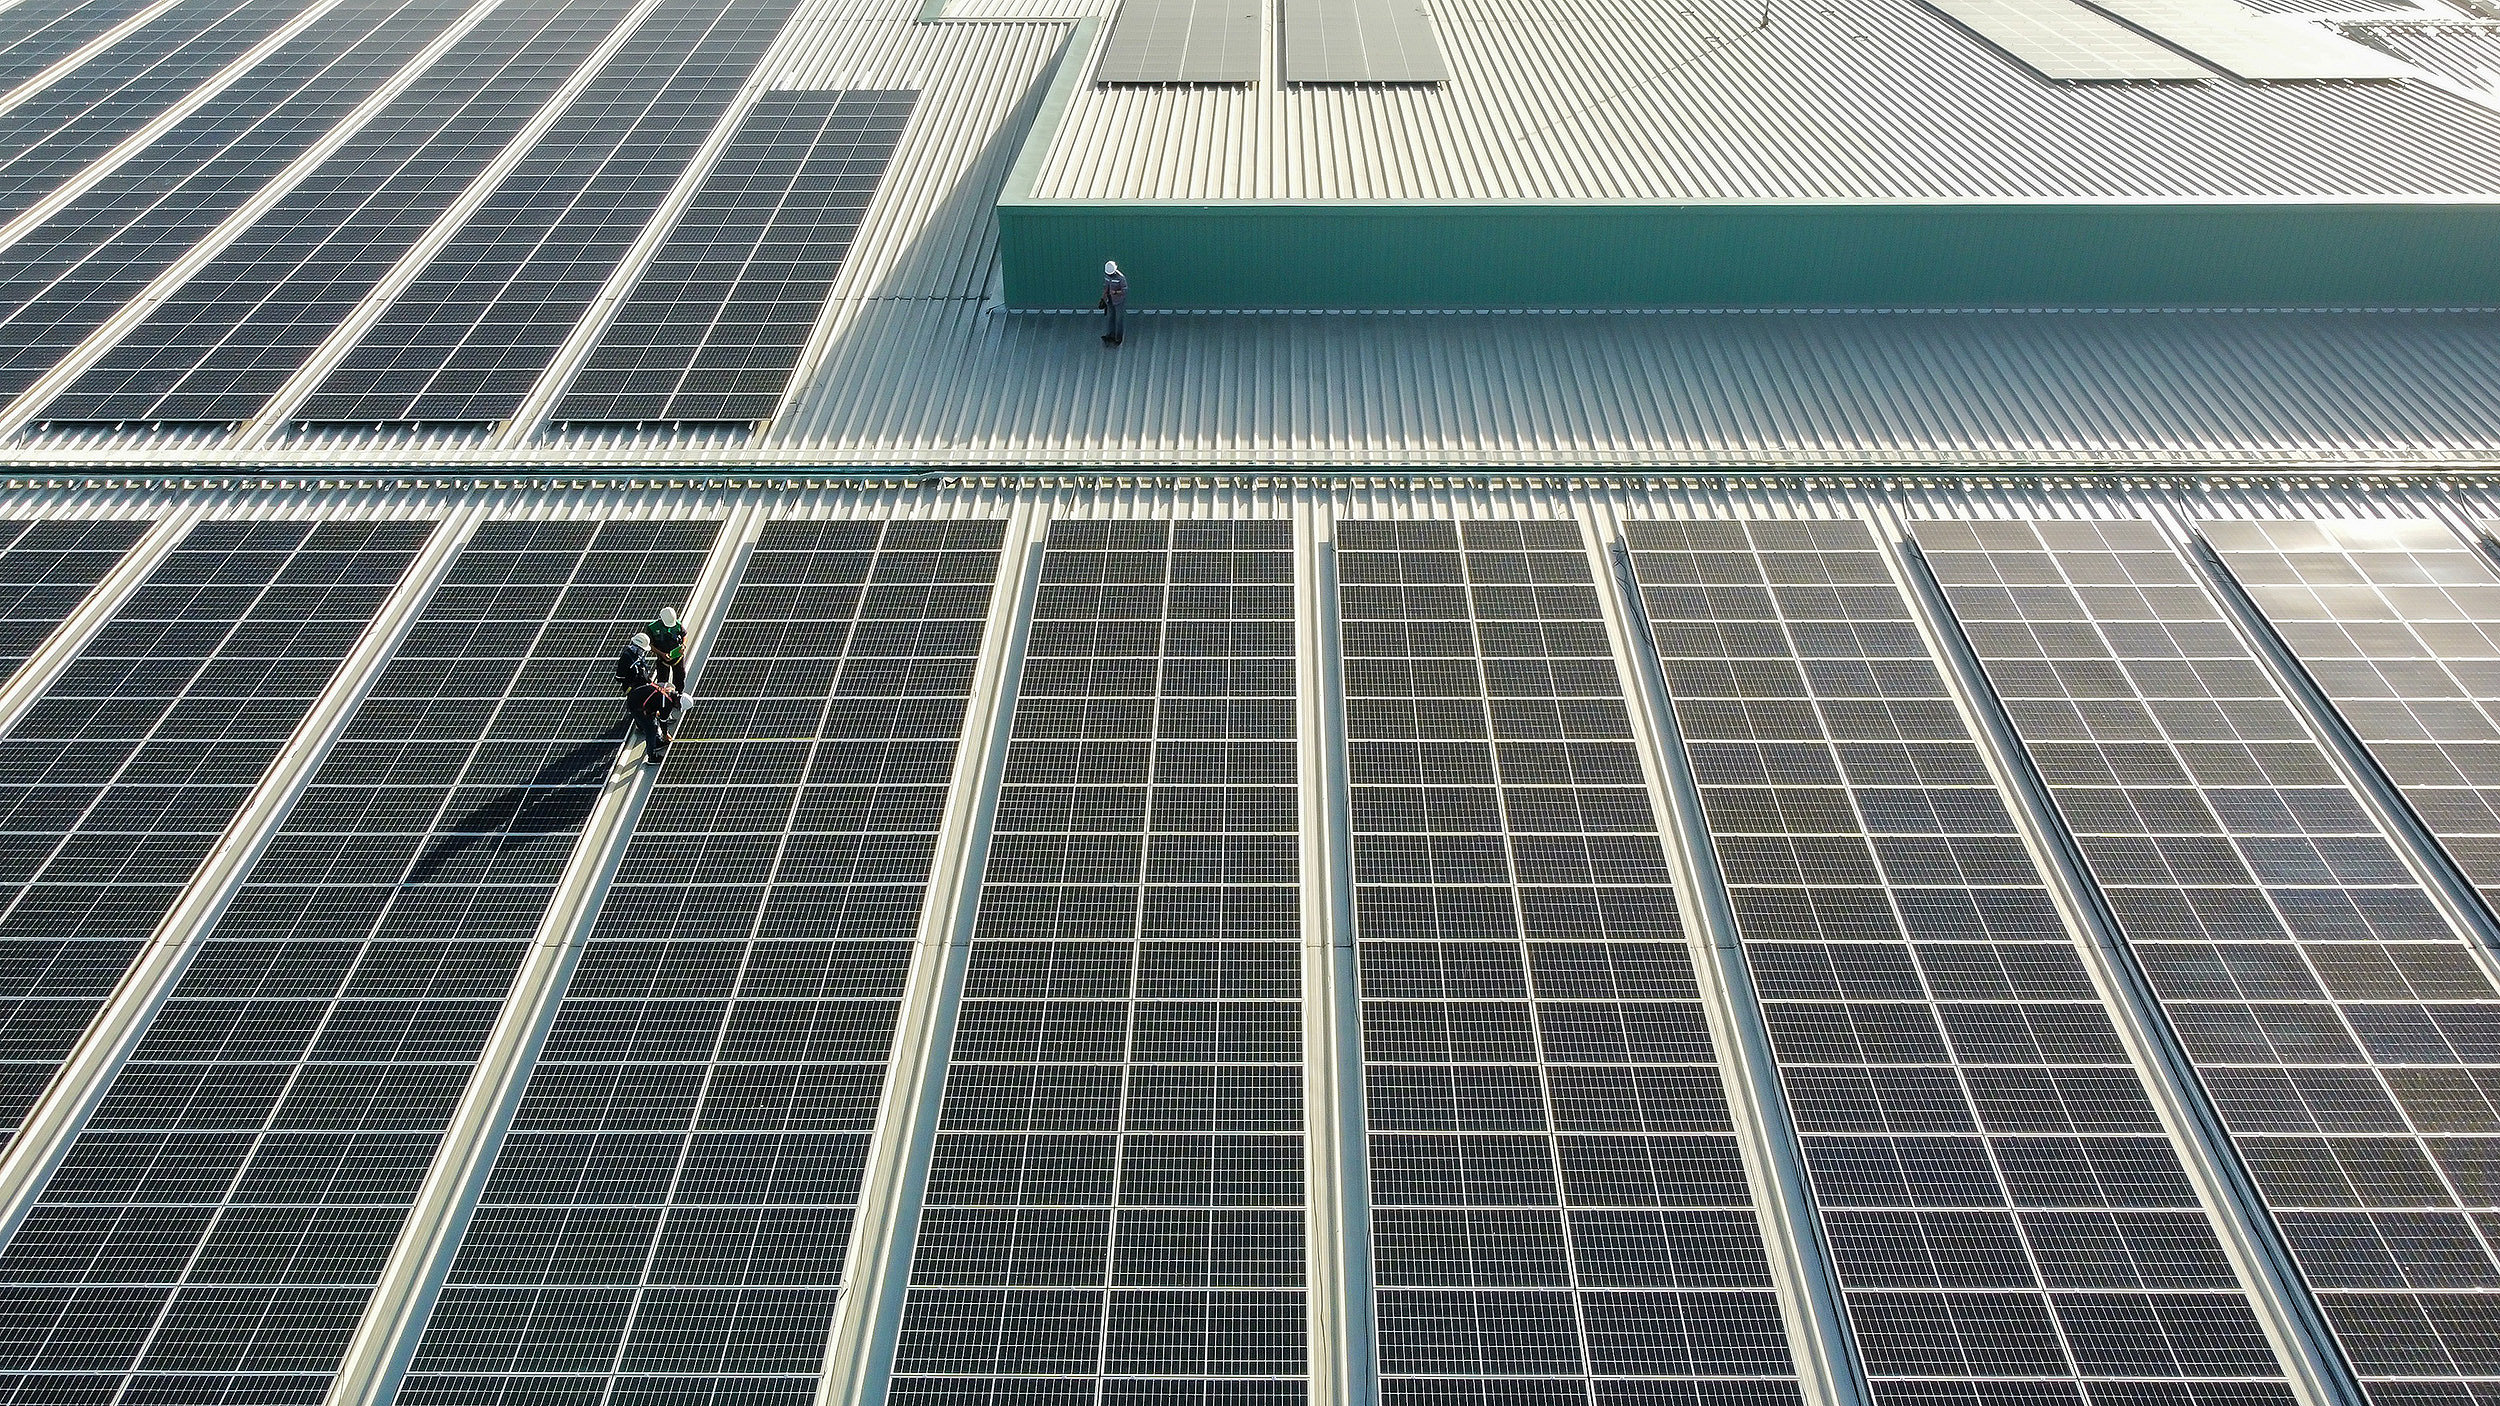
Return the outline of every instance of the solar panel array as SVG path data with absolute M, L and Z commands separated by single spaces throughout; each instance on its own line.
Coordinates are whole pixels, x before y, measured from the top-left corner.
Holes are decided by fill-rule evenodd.
M 495 422 L 513 416 L 796 9 L 797 0 L 664 0 L 558 121 L 295 414 L 308 422 Z
M 1451 77 L 1426 0 L 1284 0 L 1281 27 L 1283 33 L 1282 74 L 1288 83 L 1440 83 Z
M 2214 77 L 2212 70 L 2075 0 L 1923 0 L 1934 9 L 2042 77 L 2062 81 L 2193 81 Z
M 23 0 L 7 9 L 9 37 L 0 41 L 0 94 L 9 91 L 144 11 L 152 0 Z
M 2024 842 L 1866 525 L 1855 521 L 1632 523 L 1624 532 L 1706 817 L 1868 1377 L 1877 1402 L 2290 1401 L 2275 1355 Z
M 2500 814 L 2500 730 L 2492 710 L 2500 705 L 2500 579 L 2487 559 L 2437 523 L 2382 521 L 2202 522 L 2205 539 L 2462 874 L 2500 913 Z
M 312 1406 L 321 1401 L 610 767 L 623 731 L 609 665 L 619 636 L 683 595 L 703 567 L 717 522 L 490 522 L 479 529 L 118 1074 L 0 1259 L 0 1356 L 20 1400 L 180 1400 Z
M 2500 1111 L 2500 1001 L 2483 964 L 2452 929 L 2193 570 L 2151 522 L 1920 522 L 1915 536 L 2239 1155 L 2375 1406 L 2466 1402 L 2500 1390 L 2500 1266 L 2486 1237 L 2500 1227 Z
M 704 667 L 700 699 L 673 748 L 610 891 L 398 1399 L 411 1405 L 504 1399 L 540 1402 L 811 1402 L 849 1250 L 852 1221 L 972 682 L 1003 534 L 1001 522 L 782 521 L 766 526 Z
M 2232 0 L 2089 0 L 2098 9 L 2241 78 L 2261 81 L 2370 79 L 2391 80 L 2423 77 L 2423 71 L 2386 53 L 2290 16 L 2260 14 Z
M 12 729 L 0 754 L 0 882 L 0 997 L 8 1003 L 0 1033 L 0 1118 L 18 1124 L 384 602 L 432 528 L 428 522 L 209 522 L 194 526 Z M 23 1356 L 0 1348 L 0 1373 L 25 1366 Z
M 0 116 L 0 220 L 18 215 L 128 137 L 185 99 L 307 8 L 303 0 L 181 0 L 176 6 Z
M 889 1401 L 927 1406 L 1298 1403 L 1306 1395 L 1305 1198 L 1293 539 L 1288 521 L 1056 521 L 1047 542 L 929 1170 Z
M 154 143 L 0 254 L 0 396 L 14 396 L 58 362 L 364 100 L 398 72 L 468 8 L 458 0 L 411 0 L 403 4 L 342 5 L 180 122 Z
M 144 519 L 0 521 L 0 616 L 0 683 L 12 678 L 86 597 L 126 556 L 152 524 Z
M 752 422 L 772 416 L 821 314 L 918 98 L 911 90 L 768 93 L 744 121 L 553 414 L 558 423 Z
M 491 11 L 373 119 L 40 412 L 50 421 L 232 423 L 255 416 L 630 11 L 628 0 L 526 0 Z
M 1251 83 L 1259 77 L 1263 8 L 1256 0 L 1122 0 L 1094 76 L 1097 83 Z
M 1390 1406 L 1460 1403 L 1780 1403 L 1797 1398 L 1794 1366 L 1651 800 L 1582 536 L 1574 523 L 1339 522 L 1336 532 L 1345 677 L 1379 1371 Z

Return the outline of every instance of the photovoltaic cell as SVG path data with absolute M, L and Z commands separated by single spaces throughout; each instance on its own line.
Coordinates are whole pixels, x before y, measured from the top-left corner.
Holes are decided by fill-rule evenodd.
M 851 1226 L 1004 535 L 1001 522 L 778 522 L 766 526 L 700 678 L 701 699 L 668 758 L 564 999 L 398 1400 L 407 1403 L 810 1402 L 845 1269 Z
M 23 0 L 5 11 L 10 38 L 0 41 L 0 92 L 10 91 L 147 8 L 151 0 Z
M 492 422 L 508 419 L 519 407 L 780 32 L 798 0 L 664 0 L 487 201 L 296 414 L 302 422 Z
M 2154 524 L 2139 521 L 1919 522 L 1916 538 L 2261 1196 L 2374 1406 L 2459 1406 L 2500 1393 L 2500 1268 L 2488 1238 L 2500 1229 L 2500 1109 L 2499 994 L 2193 570 Z
M 0 763 L 0 1012 L 0 1117 L 16 1127 L 411 563 L 433 525 L 425 522 L 219 522 L 195 525 L 10 732 Z M 0 1373 L 22 1364 L 0 1349 Z
M 0 115 L 0 219 L 11 218 L 36 204 L 45 194 L 191 94 L 305 9 L 304 0 L 184 0 L 166 13 L 105 50 L 24 103 Z
M 145 520 L 65 520 L 34 522 L 0 520 L 0 594 L 0 684 L 11 678 L 104 577 L 114 569 L 152 524 Z
M 2437 523 L 2418 521 L 2235 521 L 2198 524 L 2208 542 L 2429 831 L 2496 913 L 2500 910 L 2500 729 L 2500 580 L 2487 559 Z
M 623 423 L 751 422 L 772 416 L 820 315 L 917 100 L 914 91 L 768 93 L 749 115 L 573 383 L 554 415 L 558 422 Z
M 406 3 L 344 4 L 316 21 L 275 55 L 230 85 L 148 147 L 0 254 L 0 397 L 19 394 L 87 337 L 397 72 L 464 12 L 461 0 L 410 0 Z
M 1793 1363 L 1649 793 L 1581 532 L 1571 522 L 1340 522 L 1337 526 L 1379 1361 L 1388 1406 L 1633 1406 L 1637 1403 L 1779 1404 L 1798 1400 Z
M 716 522 L 489 522 L 474 537 L 112 1083 L 0 1259 L 0 1375 L 11 1400 L 198 1401 L 311 1406 L 321 1401 L 607 773 L 623 730 L 610 667 L 618 636 L 683 597 L 703 566 Z
M 51 421 L 235 424 L 258 413 L 632 8 L 627 0 L 536 1 L 503 5 L 485 17 L 384 110 L 184 285 L 41 413 Z M 60 336 L 39 339 L 58 348 Z
M 1628 523 L 1624 534 L 1806 1162 L 1824 1237 L 1836 1263 L 1862 1363 L 1879 1403 L 2290 1402 L 2267 1337 L 2024 844 L 1866 525 L 1858 522 L 1691 522 Z
M 890 1401 L 921 1406 L 1074 1406 L 1099 1402 L 1248 1406 L 1304 1400 L 1306 1303 L 1293 536 L 1287 521 L 1177 522 L 1056 521 L 1048 538 L 918 1231 Z

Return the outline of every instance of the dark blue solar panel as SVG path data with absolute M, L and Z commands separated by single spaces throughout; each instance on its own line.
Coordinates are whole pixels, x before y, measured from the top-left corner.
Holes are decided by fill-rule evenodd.
M 765 527 L 699 681 L 700 699 L 662 771 L 565 997 L 398 1399 L 407 1406 L 488 1401 L 810 1403 L 852 1238 L 851 1226 L 968 701 L 1004 528 L 1000 522 L 782 521 Z
M 319 1403 L 610 767 L 623 731 L 609 667 L 618 636 L 683 597 L 703 567 L 716 522 L 489 522 L 469 544 L 113 1082 L 0 1259 L 0 1381 L 10 1400 Z
M 0 617 L 0 683 L 13 676 L 89 593 L 125 556 L 152 524 L 143 519 L 0 522 Z
M 1623 530 L 1809 1172 L 1810 1188 L 1877 1402 L 2135 1400 L 2291 1402 L 2280 1368 L 2235 1269 L 2056 909 L 1868 527 L 1858 521 L 1629 523 Z
M 206 522 L 192 529 L 10 732 L 0 760 L 0 1002 L 0 1119 L 19 1122 L 383 603 L 431 530 L 430 522 Z
M 660 423 L 757 421 L 772 416 L 828 298 L 918 97 L 908 91 L 778 92 L 763 97 L 646 270 L 555 412 L 557 422 Z
M 402 4 L 341 5 L 0 255 L 0 395 L 16 395 L 77 346 L 142 289 L 403 67 L 468 8 L 459 0 L 409 0 Z
M 889 1398 L 894 1403 L 1293 1403 L 1307 1395 L 1298 768 L 1292 530 L 1287 521 L 1180 522 L 1062 520 L 1051 527 L 951 1050 Z
M 151 0 L 24 0 L 4 11 L 8 37 L 0 40 L 0 93 L 28 80 L 147 8 Z
M 1337 526 L 1381 1398 L 1392 1406 L 1607 1402 L 1794 1403 L 1795 1368 L 1626 703 L 1580 529 L 1570 522 L 1339 522 Z
M 0 115 L 0 220 L 21 213 L 111 148 L 178 103 L 307 8 L 302 0 L 183 0 L 171 10 L 109 48 L 24 103 Z
M 535 0 L 499 8 L 479 23 L 386 109 L 183 286 L 42 412 L 47 419 L 114 422 L 233 423 L 255 416 L 631 8 L 627 0 Z
M 296 414 L 306 422 L 494 422 L 513 415 L 785 25 L 798 0 L 665 0 L 557 123 Z

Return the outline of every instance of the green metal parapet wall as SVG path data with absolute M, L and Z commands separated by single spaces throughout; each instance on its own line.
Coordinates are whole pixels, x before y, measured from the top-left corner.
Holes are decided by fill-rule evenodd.
M 1117 259 L 1131 278 L 1134 309 L 1855 308 L 2119 307 L 2451 308 L 2500 306 L 2500 196 L 2459 198 L 1864 201 L 1836 200 L 1567 203 L 1491 201 L 1108 201 L 1035 199 L 1040 169 L 1093 49 L 1098 19 L 1076 24 L 997 206 L 1005 304 L 1018 310 L 1093 307 L 1104 259 Z

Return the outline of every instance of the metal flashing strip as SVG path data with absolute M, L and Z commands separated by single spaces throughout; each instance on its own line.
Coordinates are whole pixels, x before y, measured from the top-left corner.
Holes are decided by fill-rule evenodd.
M 1123 0 L 1112 23 L 1111 33 L 1094 75 L 1096 83 L 1253 83 L 1259 76 L 1262 23 L 1262 0 Z
M 2240 78 L 2259 81 L 2422 78 L 2423 71 L 2383 53 L 2291 17 L 2255 13 L 2232 0 L 2088 0 L 2094 7 L 2187 51 Z
M 2125 81 L 2194 81 L 2214 77 L 2208 68 L 2074 0 L 1923 0 L 1926 4 L 2027 68 L 2050 80 L 2082 82 Z
M 1451 76 L 1426 0 L 1283 0 L 1283 80 L 1288 83 L 1355 83 L 1420 84 L 1446 82 Z

